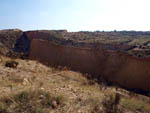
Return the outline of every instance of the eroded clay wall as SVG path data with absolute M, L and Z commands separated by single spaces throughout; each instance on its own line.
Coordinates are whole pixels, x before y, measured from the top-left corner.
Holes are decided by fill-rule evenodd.
M 73 70 L 91 74 L 92 76 L 97 78 L 101 76 L 103 76 L 108 79 L 108 80 L 116 83 L 124 87 L 132 89 L 141 89 L 146 91 L 150 91 L 150 84 L 149 86 L 150 80 L 150 60 L 148 59 L 141 59 L 117 52 L 108 51 L 104 50 L 98 50 L 87 48 L 80 48 L 70 47 L 58 45 L 54 43 L 42 40 L 34 39 L 31 42 L 30 49 L 30 53 L 29 57 L 32 59 L 35 59 L 47 64 L 52 65 L 56 65 L 67 66 L 71 68 Z

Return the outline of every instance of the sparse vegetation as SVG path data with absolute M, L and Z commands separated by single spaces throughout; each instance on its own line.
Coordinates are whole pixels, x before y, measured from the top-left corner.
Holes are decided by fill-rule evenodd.
M 101 102 L 99 98 L 94 98 L 90 97 L 92 98 L 87 99 L 85 102 L 90 104 L 92 108 L 91 111 L 91 113 L 101 113 L 102 111 L 102 107 Z
M 129 99 L 122 99 L 120 103 L 122 107 L 124 107 L 126 109 L 130 110 L 134 112 L 138 111 L 139 112 L 144 113 L 146 113 L 144 112 L 149 113 L 150 109 L 150 107 L 149 103 L 147 103 L 135 98 L 131 98 Z
M 51 110 L 51 109 L 55 109 L 60 106 L 63 106 L 65 102 L 65 98 L 63 96 L 59 96 L 53 95 L 49 92 L 48 92 L 41 90 L 36 89 L 34 90 L 27 90 L 19 92 L 15 94 L 11 94 L 10 96 L 4 96 L 4 97 L 0 99 L 0 109 L 1 113 L 23 113 L 21 112 L 28 113 L 32 113 L 47 112 Z
M 149 106 L 150 104 L 136 98 L 138 94 L 134 95 L 129 94 L 129 98 L 124 97 L 120 97 L 110 86 L 104 85 L 106 81 L 102 81 L 99 85 L 97 80 L 84 77 L 81 73 L 74 72 L 62 67 L 60 68 L 53 68 L 45 66 L 35 61 L 15 59 L 12 59 L 20 64 L 17 68 L 6 68 L 5 65 L 6 61 L 13 61 L 9 58 L 1 57 L 2 62 L 0 65 L 1 72 L 0 81 L 0 113 L 23 113 L 21 112 L 28 113 L 49 113 L 53 112 L 58 113 L 124 113 L 128 112 L 134 113 L 137 111 L 143 113 L 149 113 L 150 109 Z

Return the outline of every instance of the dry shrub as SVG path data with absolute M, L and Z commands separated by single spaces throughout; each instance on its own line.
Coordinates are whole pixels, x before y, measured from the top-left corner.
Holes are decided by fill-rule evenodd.
M 102 102 L 104 112 L 109 113 L 117 113 L 117 106 L 118 108 L 117 104 L 118 105 L 120 101 L 120 95 L 117 93 L 113 94 L 106 94 L 103 99 Z
M 17 67 L 19 63 L 17 61 L 11 60 L 10 61 L 6 61 L 5 66 L 8 67 L 13 68 L 17 68 Z
M 77 101 L 81 103 L 81 106 L 85 106 L 90 105 L 91 109 L 91 113 L 102 113 L 102 108 L 101 110 L 102 107 L 100 99 L 97 97 L 90 97 L 85 100 L 78 99 Z

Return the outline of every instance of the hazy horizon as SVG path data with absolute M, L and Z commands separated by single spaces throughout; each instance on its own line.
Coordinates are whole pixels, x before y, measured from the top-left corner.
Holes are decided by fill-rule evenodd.
M 8 0 L 1 0 L 0 3 L 0 29 L 12 29 L 17 28 L 21 29 L 25 31 L 28 30 L 42 30 L 40 29 L 53 30 L 66 29 L 69 31 L 97 31 L 95 30 L 104 31 L 113 31 L 115 30 L 120 31 L 124 30 L 131 31 L 129 30 L 140 31 L 150 31 L 150 18 L 149 13 L 150 9 L 149 5 L 150 1 L 148 0 L 92 0 L 62 0 L 64 1 L 56 0 L 23 0 L 25 1 L 15 0 L 12 1 Z

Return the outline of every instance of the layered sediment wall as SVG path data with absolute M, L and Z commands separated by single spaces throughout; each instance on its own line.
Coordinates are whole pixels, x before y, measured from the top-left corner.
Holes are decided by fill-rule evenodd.
M 119 52 L 99 49 L 89 48 L 81 47 L 83 48 L 77 47 L 70 47 L 61 45 L 57 45 L 57 44 L 50 41 L 43 40 L 39 39 L 32 39 L 31 41 L 29 58 L 38 60 L 41 62 L 46 63 L 50 65 L 55 66 L 57 65 L 70 67 L 73 70 L 91 74 L 92 76 L 96 78 L 103 77 L 107 79 L 107 80 L 120 85 L 126 88 L 133 89 L 140 89 L 146 91 L 150 91 L 150 84 L 149 86 L 150 80 L 150 59 L 140 58 L 138 58 L 124 54 Z

